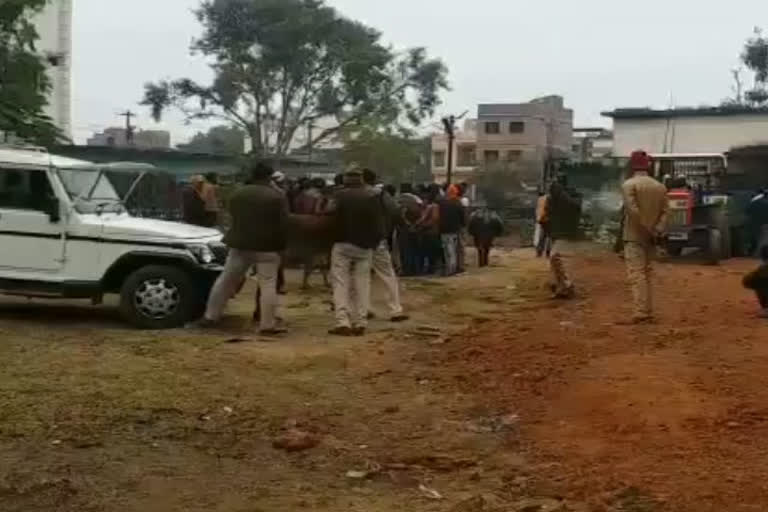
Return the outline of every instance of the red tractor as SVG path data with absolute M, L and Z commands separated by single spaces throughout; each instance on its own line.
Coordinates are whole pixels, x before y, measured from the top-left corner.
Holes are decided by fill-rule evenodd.
M 712 264 L 731 257 L 731 228 L 728 212 L 729 196 L 721 191 L 720 186 L 721 177 L 727 173 L 727 158 L 722 154 L 652 154 L 655 177 L 664 182 L 668 189 L 669 207 L 666 242 L 665 246 L 668 254 L 674 256 L 679 256 L 688 248 L 696 248 L 703 252 Z

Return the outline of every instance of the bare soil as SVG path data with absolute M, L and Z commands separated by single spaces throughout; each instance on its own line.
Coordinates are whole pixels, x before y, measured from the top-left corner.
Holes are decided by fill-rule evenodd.
M 123 327 L 111 308 L 59 303 L 0 302 L 0 509 L 4 512 L 69 511 L 368 511 L 535 512 L 568 511 L 747 511 L 768 509 L 768 461 L 768 324 L 755 318 L 755 302 L 740 286 L 740 277 L 753 263 L 737 260 L 718 267 L 683 264 L 660 264 L 657 279 L 659 323 L 643 327 L 616 325 L 630 313 L 622 264 L 615 256 L 589 248 L 569 262 L 581 295 L 576 301 L 552 303 L 546 294 L 547 264 L 522 250 L 497 255 L 492 268 L 449 279 L 407 280 L 405 296 L 412 321 L 396 325 L 378 319 L 366 339 L 350 340 L 326 336 L 331 320 L 325 289 L 302 294 L 292 288 L 282 302 L 292 334 L 279 342 L 258 338 L 249 324 L 252 286 L 235 301 L 222 331 L 137 332 Z

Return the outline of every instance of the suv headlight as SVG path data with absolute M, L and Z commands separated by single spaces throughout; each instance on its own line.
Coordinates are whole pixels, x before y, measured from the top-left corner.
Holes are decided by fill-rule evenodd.
M 192 253 L 199 263 L 204 264 L 209 264 L 213 262 L 215 258 L 213 252 L 207 244 L 196 244 L 192 245 L 187 245 L 188 250 Z

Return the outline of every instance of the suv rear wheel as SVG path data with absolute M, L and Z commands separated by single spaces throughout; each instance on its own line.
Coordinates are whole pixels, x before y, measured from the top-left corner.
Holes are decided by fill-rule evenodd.
M 123 317 L 129 322 L 143 329 L 165 329 L 183 326 L 187 321 L 191 320 L 200 306 L 202 298 L 190 275 L 183 270 L 172 266 L 150 265 L 141 268 L 132 273 L 123 284 L 121 291 L 120 311 Z

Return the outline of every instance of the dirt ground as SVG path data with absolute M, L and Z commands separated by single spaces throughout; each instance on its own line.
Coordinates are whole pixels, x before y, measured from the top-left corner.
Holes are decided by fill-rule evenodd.
M 581 296 L 569 303 L 550 302 L 545 291 L 546 263 L 521 250 L 496 255 L 494 267 L 454 278 L 406 280 L 405 301 L 413 319 L 402 326 L 376 320 L 368 337 L 356 341 L 325 336 L 331 322 L 326 293 L 320 288 L 305 296 L 294 289 L 282 301 L 291 336 L 277 342 L 256 338 L 247 321 L 252 307 L 247 289 L 232 306 L 224 330 L 208 333 L 191 331 L 139 332 L 123 327 L 109 307 L 0 301 L 0 510 L 4 512 L 69 511 L 351 511 L 549 512 L 556 511 L 743 511 L 768 509 L 768 463 L 763 454 L 768 450 L 768 324 L 755 318 L 755 302 L 740 287 L 740 277 L 753 263 L 738 260 L 715 268 L 681 263 L 660 265 L 657 280 L 659 323 L 641 328 L 616 324 L 629 314 L 621 262 L 613 255 L 589 247 L 569 261 Z M 308 441 L 306 449 L 290 452 L 274 445 L 289 433 Z

